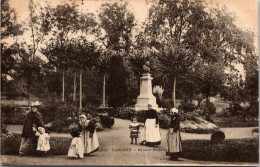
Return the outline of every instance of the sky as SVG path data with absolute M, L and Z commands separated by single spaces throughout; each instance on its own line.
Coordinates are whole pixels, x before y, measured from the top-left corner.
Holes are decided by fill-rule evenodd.
M 205 0 L 209 5 L 211 7 L 216 7 L 218 3 L 221 7 L 221 5 L 226 5 L 229 10 L 234 13 L 237 17 L 237 25 L 243 28 L 252 30 L 253 31 L 257 32 L 258 30 L 258 1 L 256 0 Z M 122 0 L 129 3 L 129 7 L 131 8 L 135 15 L 138 21 L 140 22 L 144 21 L 148 14 L 149 5 L 146 0 Z M 11 6 L 12 7 L 14 8 L 18 15 L 18 21 L 23 21 L 27 16 L 28 18 L 28 4 L 29 0 L 10 0 Z M 116 0 L 83 0 L 84 3 L 82 5 L 82 0 L 76 0 L 76 2 L 80 5 L 83 12 L 87 10 L 86 9 L 90 12 L 97 14 L 97 10 L 99 10 L 100 5 L 105 2 L 113 2 Z M 68 2 L 71 0 L 45 0 L 50 3 L 51 6 L 55 7 L 55 6 L 64 2 Z M 38 2 L 43 2 L 43 0 L 38 0 Z
M 258 49 L 258 1 L 256 0 L 204 0 L 208 5 L 208 7 L 214 7 L 221 6 L 225 5 L 232 14 L 233 12 L 236 17 L 236 25 L 244 30 L 249 30 L 255 32 L 255 47 Z M 134 14 L 137 22 L 141 23 L 147 18 L 150 5 L 147 1 L 150 0 L 120 0 L 128 3 L 128 7 Z M 108 2 L 114 2 L 119 0 L 75 0 L 80 7 L 80 9 L 83 13 L 88 12 L 94 13 L 97 17 L 101 4 Z M 17 15 L 17 22 L 20 23 L 25 21 L 29 14 L 28 10 L 28 6 L 29 0 L 10 0 L 10 6 L 16 11 Z M 34 1 L 42 4 L 46 1 L 52 6 L 50 7 L 55 7 L 60 4 L 65 3 L 71 3 L 71 0 L 36 0 Z M 30 37 L 30 33 L 24 33 L 23 37 L 26 41 L 26 38 Z M 83 5 L 82 2 L 83 1 Z
M 255 47 L 258 49 L 258 2 L 257 0 L 204 0 L 208 5 L 208 7 L 213 7 L 221 6 L 225 5 L 232 14 L 233 12 L 236 17 L 236 25 L 244 30 L 249 30 L 255 32 Z M 120 0 L 129 3 L 129 8 L 134 14 L 137 22 L 141 23 L 147 18 L 150 5 L 147 1 L 150 0 Z M 28 6 L 29 0 L 10 0 L 10 6 L 16 11 L 17 15 L 17 23 L 21 23 L 25 21 L 29 14 L 28 10 Z M 84 0 L 82 5 L 82 0 L 74 0 L 79 4 L 81 9 L 83 13 L 88 12 L 94 13 L 97 17 L 101 4 L 107 2 L 113 2 L 119 0 Z M 51 7 L 55 7 L 59 4 L 66 3 L 66 2 L 70 3 L 72 0 L 46 0 L 51 6 Z M 30 39 L 30 33 L 24 33 L 22 40 L 26 40 Z M 243 68 L 241 64 L 236 67 L 243 73 Z M 35 0 L 35 2 L 43 3 L 45 0 Z

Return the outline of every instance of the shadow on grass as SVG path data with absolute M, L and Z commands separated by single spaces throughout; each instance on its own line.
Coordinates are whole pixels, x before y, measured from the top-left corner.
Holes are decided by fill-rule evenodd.
M 204 161 L 218 161 L 239 162 L 258 162 L 259 152 L 258 147 L 259 149 L 259 141 L 255 139 L 239 139 L 237 140 L 225 140 L 222 144 L 212 145 L 211 146 L 210 141 L 206 140 L 187 140 L 182 142 L 183 146 L 183 152 L 182 157 L 185 158 L 193 160 Z

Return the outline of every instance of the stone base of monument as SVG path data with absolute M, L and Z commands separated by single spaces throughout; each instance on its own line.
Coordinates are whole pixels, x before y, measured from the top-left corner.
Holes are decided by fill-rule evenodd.
M 153 95 L 152 90 L 152 78 L 150 73 L 145 73 L 147 74 L 143 74 L 142 78 L 141 76 L 140 94 L 137 98 L 137 102 L 135 106 L 136 109 L 139 110 L 146 110 L 148 109 L 147 105 L 150 104 L 151 104 L 153 109 L 157 110 L 158 108 L 158 106 L 156 102 L 156 97 Z
M 148 108 L 148 106 L 146 105 L 151 104 L 153 109 L 157 109 L 158 107 L 158 105 L 156 103 L 156 98 L 144 98 L 140 97 L 140 99 L 138 96 L 137 101 L 137 102 L 135 106 L 135 107 L 139 109 L 143 109 L 147 110 Z

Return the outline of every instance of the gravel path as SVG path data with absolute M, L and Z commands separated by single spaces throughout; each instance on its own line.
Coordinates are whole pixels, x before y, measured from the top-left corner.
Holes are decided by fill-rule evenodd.
M 165 156 L 166 140 L 166 130 L 162 129 L 160 130 L 162 138 L 162 144 L 156 148 L 138 145 L 130 145 L 129 131 L 128 127 L 130 123 L 130 120 L 115 119 L 115 124 L 112 128 L 98 133 L 99 140 L 100 144 L 100 150 L 89 157 L 82 159 L 71 160 L 66 157 L 66 155 L 62 156 L 44 157 L 23 157 L 7 155 L 1 155 L 2 164 L 7 165 L 134 165 L 132 164 L 141 165 L 147 165 L 151 164 L 162 165 L 180 164 L 185 165 L 201 165 L 224 164 L 234 164 L 239 165 L 248 164 L 250 163 L 240 163 L 218 162 L 194 161 L 180 158 L 180 161 L 170 161 L 168 156 Z M 251 131 L 254 128 L 224 128 L 223 130 L 226 134 L 226 138 L 230 139 L 233 138 L 239 139 L 244 138 L 252 138 Z M 209 140 L 211 135 L 207 134 L 196 134 L 182 133 L 182 140 L 200 139 Z M 21 133 L 21 126 L 10 125 L 6 128 L 10 129 L 14 133 Z M 67 134 L 51 133 L 51 137 L 71 137 Z
M 253 138 L 251 133 L 252 129 L 257 128 L 259 127 L 244 127 L 242 128 L 221 128 L 221 129 L 225 134 L 225 139 L 238 139 Z M 126 134 L 124 133 L 128 138 L 129 136 L 129 131 L 128 127 L 130 123 L 130 121 L 128 120 L 126 120 L 115 118 L 115 124 L 111 129 L 100 132 L 98 132 L 100 135 L 108 133 L 118 133 L 118 131 L 127 132 Z M 196 134 L 181 132 L 182 140 L 210 140 L 210 138 L 211 134 Z M 17 134 L 21 134 L 22 132 L 22 125 L 7 125 L 7 129 L 10 130 L 11 130 L 12 133 Z M 72 137 L 68 134 L 60 133 L 54 133 L 54 132 L 50 134 L 52 138 L 53 137 L 63 137 L 68 138 Z M 160 129 L 162 137 L 166 135 L 167 130 L 165 129 Z

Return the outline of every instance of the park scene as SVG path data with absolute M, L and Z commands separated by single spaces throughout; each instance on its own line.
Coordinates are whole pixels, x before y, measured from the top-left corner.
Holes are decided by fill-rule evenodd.
M 14 0 L 1 0 L 1 165 L 203 165 L 259 165 L 259 83 L 258 36 L 258 17 L 257 0 L 233 0 L 229 2 L 220 0 L 148 0 L 124 1 L 66 0 L 45 1 L 29 0 L 22 1 Z

